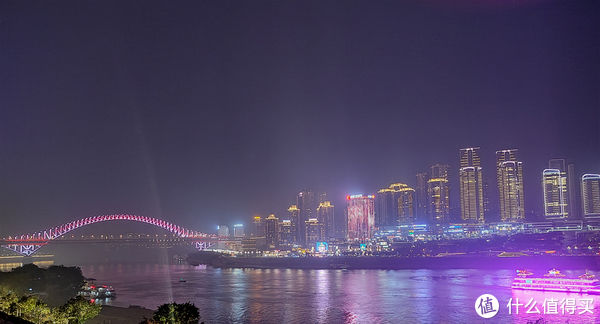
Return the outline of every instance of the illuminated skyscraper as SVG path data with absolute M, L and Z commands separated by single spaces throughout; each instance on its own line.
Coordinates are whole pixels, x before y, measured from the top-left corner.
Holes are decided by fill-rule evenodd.
M 429 178 L 427 173 L 417 173 L 416 177 L 415 196 L 415 210 L 415 220 L 418 222 L 427 222 L 432 218 L 428 216 L 428 183 Z
M 579 194 L 580 187 L 579 180 L 575 173 L 575 167 L 573 163 L 569 163 L 567 166 L 567 181 L 569 201 L 569 217 L 572 219 L 581 219 L 581 213 L 579 207 L 580 207 L 579 200 L 580 197 Z
M 234 232 L 234 234 L 233 232 L 235 238 L 243 238 L 245 235 L 244 229 L 244 225 L 242 224 L 236 224 L 233 226 Z
M 293 245 L 294 241 L 294 238 L 292 234 L 292 225 L 291 220 L 282 220 L 282 221 L 279 225 L 279 238 L 280 246 L 283 245 Z
M 579 218 L 579 214 L 577 206 L 577 197 L 576 192 L 578 186 L 576 184 L 578 180 L 575 175 L 574 164 L 567 164 L 566 159 L 551 159 L 549 162 L 548 169 L 560 170 L 561 180 L 561 194 L 558 198 L 560 199 L 560 205 L 564 207 L 561 219 L 562 218 L 577 219 Z M 550 204 L 554 204 L 556 201 L 549 200 Z M 550 219 L 558 217 L 555 216 L 551 216 Z M 546 205 L 544 205 L 545 211 L 547 210 Z M 545 194 L 543 198 L 547 198 Z
M 429 222 L 432 224 L 441 224 L 448 223 L 450 215 L 449 195 L 448 172 L 448 165 L 440 164 L 436 164 L 430 167 L 430 177 L 427 182 L 428 186 L 428 214 L 430 218 Z
M 479 147 L 474 148 L 468 148 L 460 149 L 460 167 L 459 172 L 460 194 L 461 220 L 471 222 L 483 223 L 485 219 L 484 216 L 484 209 L 483 184 L 482 171 L 479 154 Z
M 253 223 L 252 236 L 259 237 L 264 237 L 265 235 L 265 224 L 263 219 L 259 216 L 254 216 L 253 221 Z
M 310 218 L 305 222 L 306 228 L 306 247 L 315 246 L 316 241 L 322 241 L 324 228 L 323 224 L 319 222 L 317 218 Z
M 587 219 L 600 219 L 600 174 L 584 174 L 582 177 L 581 187 L 584 218 Z
M 402 183 L 395 183 L 386 188 L 379 190 L 375 198 L 375 226 L 379 227 L 386 226 L 396 226 L 400 224 L 410 224 L 414 223 L 414 200 L 415 190 Z
M 222 238 L 226 238 L 229 237 L 229 227 L 226 225 L 219 225 L 217 228 L 218 232 L 218 236 Z
M 291 205 L 288 209 L 288 217 L 290 221 L 290 229 L 292 237 L 292 243 L 296 243 L 296 244 L 300 242 L 298 228 L 300 227 L 299 224 L 299 217 L 300 211 L 297 207 L 297 205 Z
M 398 224 L 414 224 L 415 220 L 414 209 L 414 202 L 415 190 L 407 185 L 402 183 L 390 184 L 390 188 L 396 192 L 397 198 L 397 220 L 396 218 Z
M 518 149 L 509 149 L 496 152 L 497 180 L 499 193 L 500 207 L 500 215 L 501 221 L 522 221 L 525 219 L 523 186 L 522 169 L 522 162 L 518 160 Z
M 364 241 L 372 237 L 375 228 L 374 209 L 374 195 L 354 195 L 352 196 L 347 196 L 347 240 L 355 240 Z
M 563 219 L 567 219 L 568 215 L 568 208 L 567 198 L 568 200 L 567 190 L 566 175 L 558 169 L 544 169 L 542 175 L 542 181 L 544 200 L 544 215 L 546 219 L 550 220 Z
M 323 233 L 322 240 L 329 240 L 335 236 L 334 210 L 334 205 L 332 205 L 330 201 L 322 201 L 317 209 L 317 218 L 319 223 L 323 224 Z
M 267 247 L 273 249 L 277 248 L 279 244 L 279 220 L 274 214 L 270 214 L 265 220 L 265 235 Z
M 306 245 L 306 221 L 312 218 L 316 218 L 316 210 L 317 206 L 314 192 L 305 190 L 298 193 L 297 200 L 297 208 L 299 209 L 298 230 L 299 245 Z
M 327 198 L 327 193 L 324 192 L 319 194 L 319 201 L 317 202 L 322 203 L 329 200 Z
M 389 226 L 397 225 L 396 221 L 397 209 L 397 200 L 395 200 L 393 190 L 388 188 L 384 188 L 379 190 L 376 195 L 374 204 L 375 212 L 375 226 L 379 228 Z

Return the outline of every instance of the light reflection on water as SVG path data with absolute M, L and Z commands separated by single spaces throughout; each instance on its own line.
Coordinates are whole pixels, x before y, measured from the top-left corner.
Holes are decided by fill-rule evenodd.
M 596 314 L 600 309 L 594 309 L 594 316 L 566 315 L 562 316 L 518 315 L 509 315 L 506 306 L 509 299 L 518 296 L 524 300 L 530 292 L 512 291 L 510 287 L 514 271 L 504 270 L 495 271 L 462 269 L 444 270 L 329 270 L 259 269 L 218 269 L 202 266 L 144 264 L 140 265 L 115 264 L 82 266 L 85 276 L 97 278 L 98 282 L 112 285 L 116 290 L 118 297 L 110 303 L 117 306 L 140 305 L 149 308 L 155 308 L 160 304 L 173 301 L 180 302 L 190 301 L 199 307 L 202 318 L 206 323 L 365 323 L 459 323 L 484 321 L 474 311 L 475 300 L 480 294 L 491 293 L 500 300 L 500 313 L 486 323 L 523 323 L 543 317 L 551 322 L 590 323 L 598 320 Z M 544 293 L 534 293 L 541 304 L 545 297 Z M 594 297 L 594 307 L 600 304 L 598 297 Z M 566 274 L 574 276 L 578 273 Z
M 542 317 L 550 323 L 595 323 L 599 320 L 597 312 L 600 312 L 600 308 L 596 310 L 591 314 L 583 310 L 582 299 L 592 299 L 592 307 L 600 305 L 600 296 L 596 295 L 577 294 L 560 292 L 547 292 L 519 290 L 512 291 L 512 304 L 516 303 L 518 298 L 518 303 L 526 305 L 520 307 L 519 314 L 513 314 L 514 323 L 522 323 L 533 322 Z M 551 299 L 555 300 L 559 305 L 567 299 L 571 299 L 575 301 L 576 306 L 574 310 L 574 314 L 569 314 L 568 306 L 566 310 L 558 306 L 556 310 L 558 314 L 548 314 L 544 315 L 536 314 L 535 312 L 545 313 L 543 302 Z M 507 305 L 508 301 L 500 305 L 501 309 L 508 311 Z M 529 307 L 525 307 L 531 299 L 533 301 Z M 511 312 L 515 313 L 515 307 L 513 307 Z M 529 309 L 530 313 L 526 313 Z

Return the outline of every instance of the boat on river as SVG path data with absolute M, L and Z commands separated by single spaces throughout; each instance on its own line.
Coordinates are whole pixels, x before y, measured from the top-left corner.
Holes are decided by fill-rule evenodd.
M 557 269 L 551 269 L 547 273 L 540 277 L 536 277 L 533 273 L 527 270 L 518 270 L 512 284 L 512 289 L 543 291 L 551 291 L 590 294 L 600 294 L 600 281 L 592 274 L 586 271 L 585 273 L 577 278 L 568 278 Z
M 112 286 L 102 285 L 97 285 L 86 281 L 84 285 L 78 293 L 78 295 L 86 298 L 95 300 L 96 299 L 108 299 L 115 298 L 116 294 L 115 290 Z

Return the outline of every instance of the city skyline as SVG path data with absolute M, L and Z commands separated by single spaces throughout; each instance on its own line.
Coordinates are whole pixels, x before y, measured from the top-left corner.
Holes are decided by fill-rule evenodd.
M 512 222 L 592 219 L 596 217 L 595 212 L 599 209 L 598 178 L 596 174 L 585 174 L 580 177 L 576 176 L 574 164 L 562 158 L 558 159 L 554 158 L 548 161 L 548 168 L 543 170 L 541 180 L 543 209 L 540 215 L 528 216 L 519 208 L 523 203 L 523 162 L 519 160 L 519 149 L 508 149 L 496 151 L 497 181 L 498 191 L 505 190 L 506 220 L 502 216 L 502 210 L 492 211 L 486 207 L 489 196 L 484 196 L 484 181 L 481 175 L 481 160 L 479 154 L 480 146 L 459 149 L 459 181 L 460 195 L 459 200 L 460 216 L 451 218 L 449 213 L 434 210 L 441 208 L 445 210 L 448 204 L 443 197 L 448 190 L 439 186 L 453 186 L 448 180 L 449 165 L 437 163 L 431 166 L 429 173 L 417 173 L 415 187 L 419 188 L 419 181 L 427 182 L 426 196 L 425 218 L 418 219 L 418 192 L 413 188 L 403 183 L 393 183 L 387 188 L 345 196 L 359 198 L 368 195 L 373 198 L 373 226 L 380 229 L 405 224 L 427 224 L 432 225 L 464 222 L 469 223 L 486 223 L 498 221 L 494 218 L 486 220 L 483 214 L 497 213 L 500 221 Z M 347 214 L 344 214 L 344 220 L 337 216 L 338 225 L 346 226 Z M 468 199 L 477 204 L 476 208 L 466 205 L 463 199 Z M 305 190 L 298 193 L 299 197 L 308 192 L 314 197 L 314 192 Z M 465 217 L 465 214 L 477 212 L 474 218 Z M 586 208 L 594 211 L 585 217 Z M 323 192 L 319 196 L 327 198 L 327 193 Z M 297 208 L 293 204 L 288 211 Z M 289 213 L 287 219 L 295 219 Z M 326 226 L 323 221 L 319 221 L 322 226 Z M 586 201 L 586 188 L 589 193 Z M 586 180 L 593 185 L 586 185 Z M 468 193 L 469 190 L 476 193 Z

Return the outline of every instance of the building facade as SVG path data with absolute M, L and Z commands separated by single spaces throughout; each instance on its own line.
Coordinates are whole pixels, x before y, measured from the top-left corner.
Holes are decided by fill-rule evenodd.
M 244 225 L 242 224 L 236 224 L 233 226 L 233 230 L 234 238 L 242 238 L 245 236 Z
M 298 228 L 300 227 L 299 224 L 300 211 L 297 206 L 298 205 L 291 205 L 288 209 L 288 218 L 290 221 L 290 228 L 292 243 L 297 244 L 300 242 Z
M 265 235 L 267 248 L 274 249 L 278 248 L 280 239 L 279 236 L 280 232 L 279 227 L 279 220 L 274 214 L 270 214 L 265 220 Z
M 321 202 L 317 208 L 317 218 L 318 222 L 322 224 L 323 228 L 323 234 L 321 239 L 327 241 L 328 241 L 335 237 L 335 229 L 334 206 L 331 202 L 326 200 Z
M 466 222 L 483 223 L 485 220 L 484 196 L 482 170 L 479 154 L 479 147 L 473 148 L 465 148 L 460 150 L 460 164 L 459 173 L 460 195 L 461 219 Z
M 292 234 L 292 227 L 291 220 L 282 220 L 279 225 L 279 245 L 282 246 L 290 246 L 294 244 L 294 237 Z
M 567 219 L 566 218 L 574 220 L 579 218 L 580 220 L 577 200 L 578 196 L 576 191 L 579 190 L 577 183 L 578 179 L 575 175 L 574 163 L 567 163 L 567 159 L 550 159 L 548 165 L 548 169 L 552 169 L 559 170 L 562 178 L 561 183 L 561 192 L 564 192 L 560 197 L 560 204 L 564 206 L 564 213 L 562 218 Z
M 319 222 L 318 218 L 310 218 L 305 222 L 306 226 L 306 237 L 305 241 L 306 243 L 306 247 L 313 247 L 317 244 L 315 243 L 323 240 L 323 236 L 324 228 L 323 224 Z
M 563 172 L 559 169 L 545 169 L 542 173 L 542 181 L 544 204 L 544 215 L 547 220 L 565 220 L 569 217 L 568 208 L 568 192 L 566 172 Z
M 396 226 L 402 224 L 413 224 L 415 220 L 414 200 L 415 190 L 404 183 L 393 183 L 388 188 L 380 189 L 375 196 L 375 226 L 377 227 Z
M 499 195 L 500 218 L 502 222 L 516 222 L 525 220 L 524 198 L 523 185 L 523 163 L 518 160 L 518 149 L 508 149 L 495 152 L 496 153 L 497 180 Z
M 265 235 L 265 224 L 263 219 L 259 216 L 254 216 L 253 219 L 252 227 L 252 231 L 251 235 L 255 237 L 264 237 Z
M 306 244 L 306 221 L 312 218 L 316 218 L 316 206 L 317 208 L 315 193 L 309 190 L 305 190 L 298 193 L 297 198 L 297 208 L 299 209 L 298 226 L 297 230 L 298 232 L 298 244 L 305 246 Z
M 372 195 L 354 195 L 350 196 L 347 196 L 347 239 L 354 241 L 354 240 L 363 241 L 367 240 L 372 237 L 375 229 L 374 204 L 375 197 Z
M 427 222 L 430 218 L 428 215 L 428 183 L 429 177 L 427 173 L 424 172 L 416 174 L 415 196 L 414 195 L 415 201 L 414 206 L 415 220 L 420 223 L 423 222 Z
M 428 181 L 428 214 L 430 218 L 429 221 L 432 224 L 444 224 L 450 221 L 449 185 L 448 174 L 448 165 L 442 164 L 436 164 L 430 167 L 430 177 Z
M 582 179 L 581 184 L 583 215 L 585 219 L 589 220 L 596 219 L 600 220 L 600 174 L 584 174 L 581 179 Z
M 218 225 L 217 232 L 218 230 L 218 236 L 222 238 L 227 238 L 230 236 L 229 227 L 226 225 Z

